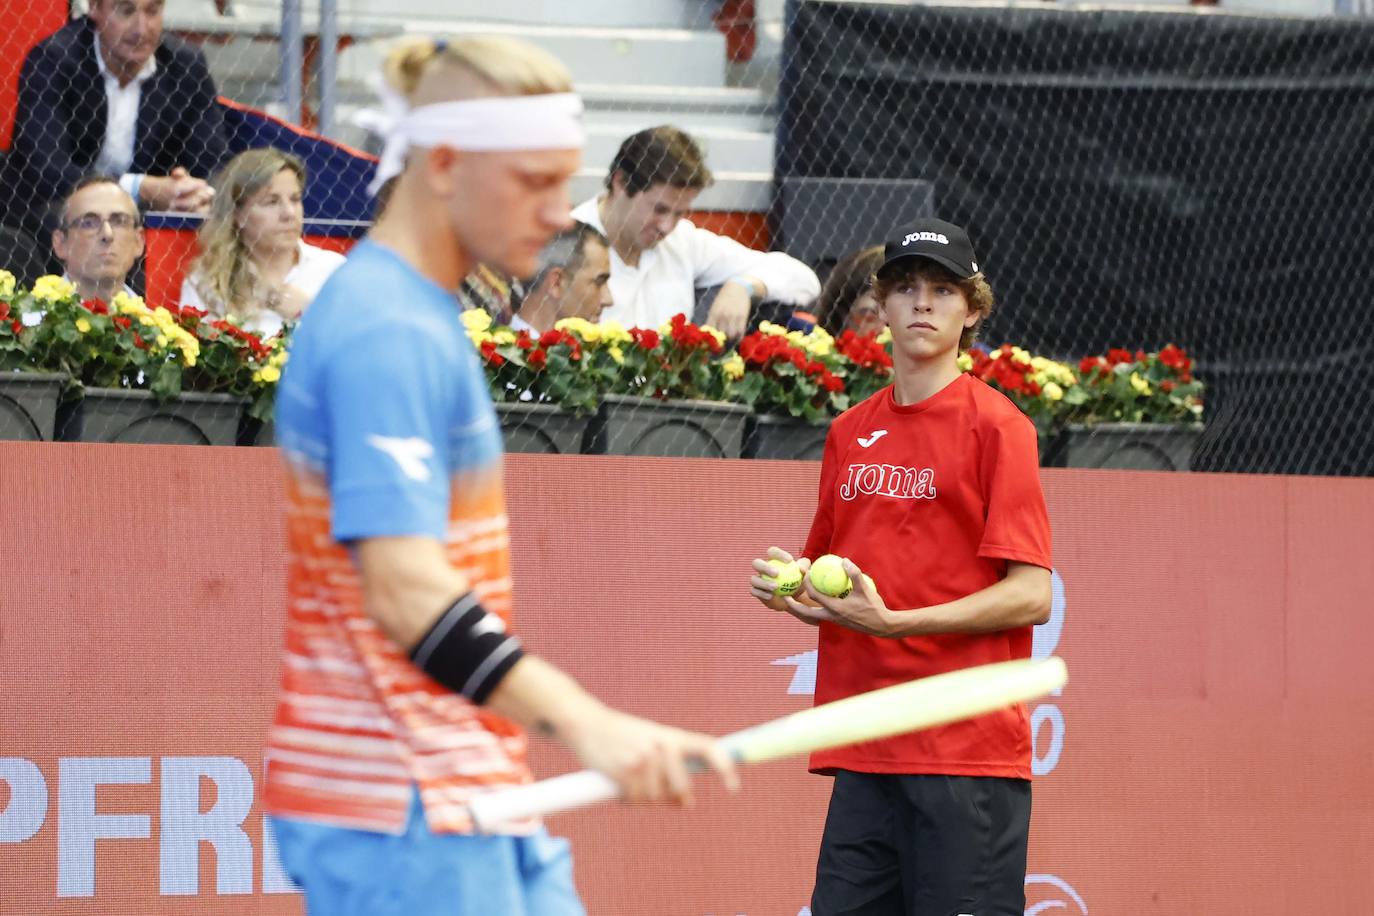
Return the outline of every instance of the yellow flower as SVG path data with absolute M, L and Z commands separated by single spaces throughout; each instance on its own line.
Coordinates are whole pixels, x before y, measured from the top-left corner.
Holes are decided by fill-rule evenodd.
M 280 370 L 270 365 L 267 365 L 255 374 L 255 381 L 272 384 L 278 382 L 281 376 Z
M 461 317 L 463 323 L 470 334 L 478 333 L 486 331 L 491 327 L 492 323 L 491 315 L 486 310 L 478 308 L 471 308 L 462 312 Z
M 76 292 L 74 285 L 61 277 L 53 275 L 46 275 L 41 277 L 34 283 L 31 293 L 35 300 L 52 303 L 74 296 Z
M 75 323 L 76 329 L 83 334 L 89 333 L 91 326 L 88 320 L 84 318 L 78 318 Z
M 885 326 L 876 338 L 876 342 L 880 345 L 886 345 L 892 341 L 891 329 Z
M 732 353 L 729 357 L 722 361 L 721 366 L 723 372 L 728 379 L 737 380 L 743 376 L 745 371 L 745 365 L 743 360 L 738 353 Z
M 710 326 L 706 326 L 702 326 L 702 330 L 708 333 L 716 340 L 719 345 L 723 347 L 726 341 L 726 337 L 724 333 Z
M 156 345 L 161 348 L 165 348 L 169 342 L 169 338 L 165 334 L 159 333 L 155 339 Z
M 973 362 L 971 355 L 966 352 L 961 352 L 958 356 L 956 360 L 957 365 L 960 370 L 966 372 L 972 370 Z
M 1151 393 L 1151 387 L 1148 381 L 1137 372 L 1132 372 L 1129 380 L 1132 388 L 1144 396 L 1149 396 Z
M 1060 401 L 1064 396 L 1064 391 L 1061 386 L 1052 381 L 1042 385 L 1042 392 L 1045 398 L 1050 401 Z
M 765 334 L 777 336 L 788 336 L 788 332 L 786 328 L 780 325 L 770 322 L 765 321 L 760 323 L 758 330 Z
M 0 269 L 0 300 L 9 300 L 15 293 L 17 286 L 17 282 L 15 276 L 7 270 Z
M 562 318 L 554 324 L 555 329 L 575 335 L 588 344 L 597 344 L 603 336 L 603 331 L 598 325 L 579 317 Z
M 120 291 L 113 296 L 112 304 L 119 313 L 126 314 L 140 314 L 148 311 L 143 298 Z
M 610 344 L 630 342 L 632 339 L 630 335 L 623 325 L 616 321 L 611 320 L 602 323 L 598 325 L 603 341 Z
M 617 345 L 612 345 L 608 348 L 607 352 L 613 361 L 618 365 L 623 365 L 624 361 L 624 357 L 622 349 Z
M 510 328 L 502 327 L 496 330 L 490 335 L 493 342 L 499 346 L 509 345 L 515 343 L 516 335 Z

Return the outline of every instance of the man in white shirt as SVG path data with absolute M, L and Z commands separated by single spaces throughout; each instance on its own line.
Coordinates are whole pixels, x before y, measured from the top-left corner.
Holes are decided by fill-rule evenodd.
M 119 291 L 136 295 L 125 281 L 136 261 L 144 253 L 144 232 L 138 209 L 130 195 L 113 179 L 99 176 L 83 180 L 67 198 L 57 227 L 52 234 L 52 250 L 65 267 L 65 277 L 73 283 L 82 299 L 98 299 L 108 304 Z
M 525 330 L 536 336 L 553 328 L 556 322 L 564 318 L 579 317 L 595 323 L 612 302 L 609 284 L 611 270 L 608 240 L 602 233 L 586 223 L 575 222 L 573 226 L 558 233 L 545 246 L 540 255 L 538 269 L 526 286 L 527 292 L 519 302 L 510 326 L 516 330 Z
M 623 142 L 608 172 L 605 192 L 575 208 L 573 217 L 602 231 L 611 242 L 611 292 L 613 304 L 602 316 L 630 327 L 657 328 L 679 312 L 692 317 L 697 288 L 721 287 L 707 310 L 706 322 L 734 340 L 744 335 L 753 305 L 766 299 L 801 308 L 819 294 L 819 281 L 809 266 L 781 252 L 761 252 L 696 226 L 685 217 L 699 193 L 713 182 L 700 148 L 688 134 L 672 126 L 659 126 L 636 133 Z

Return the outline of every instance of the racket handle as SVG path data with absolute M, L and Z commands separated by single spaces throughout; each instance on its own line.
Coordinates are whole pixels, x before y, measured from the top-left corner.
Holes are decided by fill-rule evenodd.
M 521 786 L 477 795 L 468 801 L 468 808 L 477 830 L 483 833 L 493 832 L 505 823 L 532 817 L 549 815 L 611 800 L 620 796 L 618 783 L 598 771 L 585 770 Z

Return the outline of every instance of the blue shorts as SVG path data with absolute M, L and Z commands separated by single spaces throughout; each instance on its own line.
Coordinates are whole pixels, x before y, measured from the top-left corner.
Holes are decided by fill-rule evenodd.
M 336 827 L 309 821 L 272 817 L 281 860 L 288 874 L 304 890 L 307 914 L 318 916 L 586 916 L 574 888 L 570 844 L 542 829 L 532 836 L 480 836 L 430 833 L 416 792 L 411 805 L 405 834 L 397 835 Z

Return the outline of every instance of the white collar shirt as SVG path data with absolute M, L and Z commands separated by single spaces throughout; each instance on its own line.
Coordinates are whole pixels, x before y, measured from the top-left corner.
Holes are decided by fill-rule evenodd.
M 137 124 L 143 86 L 157 71 L 156 56 L 151 56 L 128 86 L 121 86 L 119 80 L 107 67 L 102 53 L 100 40 L 97 34 L 94 50 L 105 90 L 107 105 L 106 134 L 95 166 L 100 175 L 123 176 L 128 173 L 134 158 Z
M 766 299 L 798 307 L 811 303 L 821 290 L 817 275 L 807 265 L 782 252 L 763 252 L 752 249 L 734 240 L 695 226 L 690 220 L 682 219 L 658 244 L 640 253 L 638 266 L 627 265 L 613 247 L 610 252 L 611 274 L 609 283 L 613 304 L 602 312 L 601 321 L 616 321 L 626 327 L 659 328 L 679 312 L 691 319 L 695 309 L 697 289 L 718 286 L 737 276 L 749 276 L 759 280 L 767 287 Z M 598 209 L 597 197 L 578 205 L 571 216 L 605 233 Z

